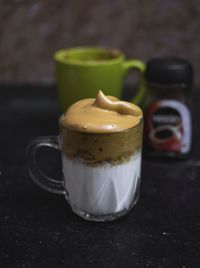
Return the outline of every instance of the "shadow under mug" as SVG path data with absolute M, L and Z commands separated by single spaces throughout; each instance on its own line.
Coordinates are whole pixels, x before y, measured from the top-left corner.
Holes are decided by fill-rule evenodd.
M 74 212 L 86 220 L 101 221 L 110 221 L 118 218 L 126 214 L 136 203 L 139 197 L 141 162 L 142 132 L 142 121 L 136 126 L 130 129 L 114 133 L 97 134 L 76 132 L 63 127 L 60 120 L 60 135 L 56 136 L 40 137 L 32 141 L 27 148 L 27 154 L 28 168 L 30 176 L 39 186 L 48 191 L 59 194 L 63 194 Z M 38 149 L 45 146 L 50 147 L 61 151 L 62 161 L 63 179 L 61 181 L 50 178 L 39 169 L 36 161 L 36 157 Z M 99 150 L 99 144 L 101 144 L 101 150 Z
M 132 101 L 137 104 L 142 104 L 146 94 L 145 84 L 143 79 L 143 75 L 145 70 L 145 65 L 141 60 L 131 59 L 126 60 L 124 54 L 119 50 L 110 48 L 88 47 L 74 47 L 76 48 L 62 49 L 57 51 L 54 56 L 57 88 L 59 101 L 62 111 L 65 111 L 68 106 L 81 99 L 95 97 L 98 91 L 101 90 L 106 94 L 120 98 L 123 85 L 123 81 L 129 70 L 133 69 L 140 72 L 140 76 L 139 87 L 136 95 Z

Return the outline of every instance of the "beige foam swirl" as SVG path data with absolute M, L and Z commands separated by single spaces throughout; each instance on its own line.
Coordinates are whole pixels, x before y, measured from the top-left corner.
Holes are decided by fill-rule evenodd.
M 137 106 L 131 103 L 123 101 L 119 101 L 117 98 L 111 97 L 110 98 L 105 96 L 102 91 L 99 91 L 95 101 L 94 104 L 95 105 L 100 108 L 105 109 L 112 111 L 115 111 L 120 114 L 130 115 L 137 116 L 141 116 L 141 109 Z
M 96 99 L 84 99 L 73 104 L 67 111 L 64 115 L 62 119 L 62 124 L 67 128 L 82 132 L 93 133 L 111 133 L 120 131 L 128 129 L 133 127 L 138 124 L 141 120 L 142 116 L 142 112 L 140 108 L 134 104 L 123 101 L 119 101 L 117 98 L 110 96 L 105 96 L 102 91 L 99 91 L 97 95 Z

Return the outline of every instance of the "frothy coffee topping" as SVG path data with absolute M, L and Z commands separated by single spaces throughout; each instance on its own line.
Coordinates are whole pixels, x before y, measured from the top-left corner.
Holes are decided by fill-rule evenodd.
M 142 116 L 142 112 L 140 108 L 134 104 L 123 101 L 121 101 L 114 97 L 110 96 L 105 96 L 102 91 L 99 91 L 97 95 L 96 99 L 91 98 L 81 100 L 72 105 L 67 111 L 62 118 L 62 122 L 63 126 L 73 130 L 89 133 L 110 133 L 117 132 L 131 128 L 137 125 L 141 120 Z

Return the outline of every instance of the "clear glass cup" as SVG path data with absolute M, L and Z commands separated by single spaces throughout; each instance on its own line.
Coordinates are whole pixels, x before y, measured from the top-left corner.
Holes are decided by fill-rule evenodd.
M 136 203 L 139 197 L 141 165 L 141 158 L 143 123 L 142 118 L 139 124 L 130 129 L 118 132 L 101 134 L 77 132 L 66 128 L 62 125 L 62 115 L 59 121 L 60 131 L 60 135 L 56 136 L 40 137 L 34 140 L 28 145 L 27 150 L 28 169 L 32 179 L 41 187 L 48 191 L 59 194 L 64 194 L 69 204 L 74 212 L 86 220 L 99 221 L 110 221 L 118 218 L 126 214 Z M 63 180 L 61 181 L 50 178 L 39 169 L 36 162 L 36 157 L 37 149 L 44 146 L 51 147 L 61 151 L 62 158 Z

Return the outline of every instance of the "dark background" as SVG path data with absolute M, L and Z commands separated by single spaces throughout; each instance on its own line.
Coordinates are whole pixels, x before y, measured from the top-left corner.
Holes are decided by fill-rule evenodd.
M 200 4 L 199 0 L 155 0 L 151 1 L 147 0 L 64 0 L 7 0 L 0 0 L 0 83 L 50 83 L 54 82 L 53 62 L 53 55 L 56 50 L 60 48 L 83 45 L 93 45 L 115 47 L 122 49 L 128 57 L 133 57 L 141 59 L 145 61 L 151 57 L 163 55 L 174 55 L 189 59 L 194 66 L 196 73 L 195 83 L 200 86 L 200 79 L 198 75 L 200 71 L 200 58 L 199 53 L 200 45 Z
M 118 268 L 198 268 L 200 261 L 200 200 L 199 196 L 200 182 L 200 129 L 199 125 L 200 91 L 193 91 L 194 130 L 193 151 L 189 159 L 182 161 L 157 161 L 150 159 L 143 159 L 142 168 L 141 193 L 139 201 L 130 213 L 118 221 L 103 224 L 84 221 L 72 212 L 64 197 L 47 192 L 41 189 L 31 180 L 27 170 L 25 148 L 30 141 L 39 136 L 58 135 L 58 117 L 60 113 L 55 90 L 53 55 L 58 48 L 82 45 L 95 45 L 121 48 L 128 57 L 135 57 L 146 61 L 152 56 L 173 55 L 189 59 L 194 66 L 196 88 L 200 87 L 200 79 L 198 74 L 200 70 L 199 58 L 200 42 L 200 0 L 120 0 L 46 0 L 42 1 L 20 0 L 0 0 L 0 170 L 0 268 L 39 268 L 49 267 L 80 268 L 85 267 Z M 43 151 L 39 162 L 44 170 L 53 177 L 61 178 L 60 156 L 53 151 Z

